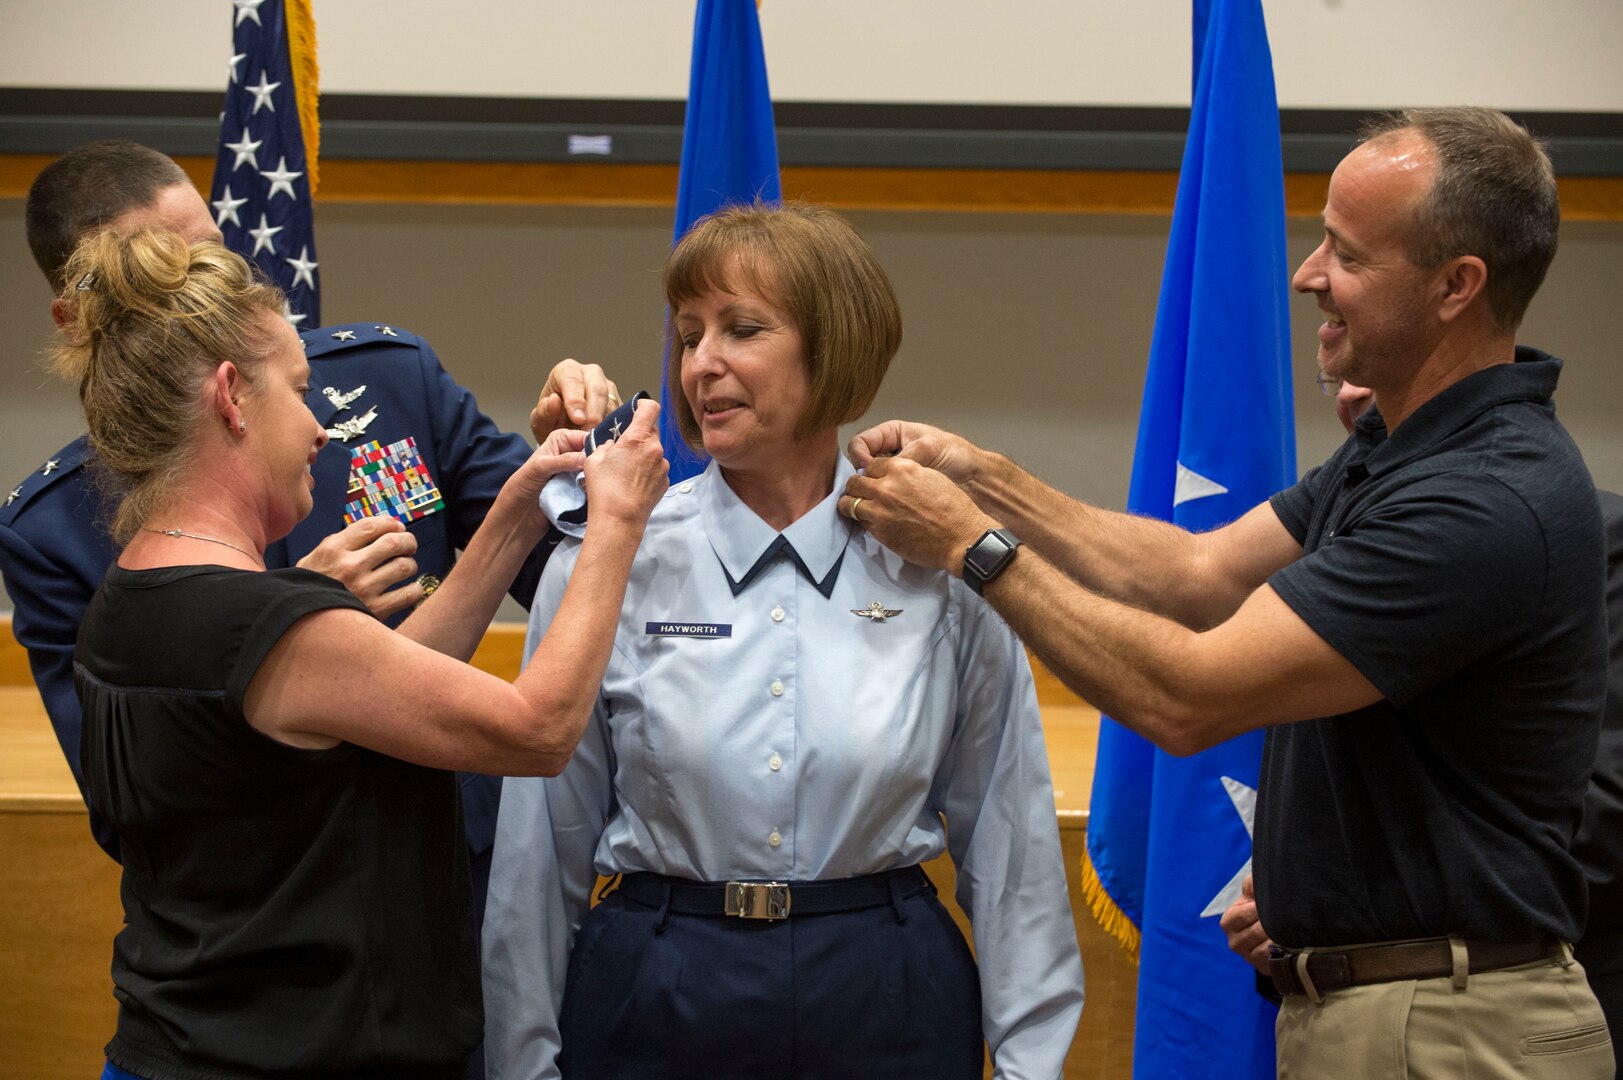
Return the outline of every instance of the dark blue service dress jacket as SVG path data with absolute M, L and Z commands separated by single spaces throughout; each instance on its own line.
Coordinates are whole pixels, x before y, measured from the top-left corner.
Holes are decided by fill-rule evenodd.
M 403 519 L 416 538 L 419 572 L 444 577 L 487 513 L 503 483 L 532 453 L 526 438 L 500 431 L 479 409 L 473 395 L 451 379 L 426 341 L 399 328 L 367 323 L 315 329 L 301 333 L 312 368 L 309 407 L 333 436 L 314 466 L 313 512 L 284 540 L 270 545 L 265 556 L 269 568 L 293 565 L 353 515 L 388 512 Z M 63 751 L 83 794 L 80 754 L 82 717 L 73 684 L 72 663 L 78 626 L 92 596 L 119 551 L 108 532 L 112 511 L 87 467 L 88 441 L 80 436 L 0 496 L 0 573 L 14 605 L 13 631 L 29 655 L 33 675 Z M 476 867 L 493 843 L 500 779 L 461 773 L 465 830 Z M 551 545 L 544 542 L 531 556 L 509 591 L 528 609 Z M 117 840 L 106 823 L 91 817 L 97 843 L 118 859 Z

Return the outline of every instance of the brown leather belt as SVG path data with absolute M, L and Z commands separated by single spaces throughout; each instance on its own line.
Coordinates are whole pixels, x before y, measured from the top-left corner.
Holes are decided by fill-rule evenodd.
M 1347 987 L 1385 982 L 1450 977 L 1454 972 L 1452 948 L 1449 938 L 1435 938 L 1335 951 L 1310 951 L 1304 960 L 1312 991 L 1301 981 L 1299 969 L 1300 952 L 1273 947 L 1269 962 L 1270 975 L 1280 995 L 1307 995 L 1311 997 Z M 1561 957 L 1560 944 L 1554 940 L 1514 943 L 1464 940 L 1469 974 L 1478 974 Z

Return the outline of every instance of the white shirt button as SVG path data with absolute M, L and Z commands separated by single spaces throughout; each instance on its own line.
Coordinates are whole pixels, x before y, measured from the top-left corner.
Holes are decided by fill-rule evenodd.
M 768 763 L 770 770 L 775 772 L 780 770 L 782 766 L 782 762 L 781 758 L 778 754 L 774 753 L 770 757 Z
M 774 607 L 771 612 L 771 617 L 774 622 L 782 622 L 785 617 L 785 610 L 781 607 Z
M 692 492 L 693 485 L 691 481 L 685 481 L 679 485 L 678 489 L 681 493 L 686 494 Z
M 768 841 L 771 846 L 775 848 L 781 845 L 782 837 L 778 831 L 774 830 L 769 834 Z
M 784 695 L 784 684 L 779 680 L 775 680 L 771 683 L 770 690 L 772 695 L 776 697 Z

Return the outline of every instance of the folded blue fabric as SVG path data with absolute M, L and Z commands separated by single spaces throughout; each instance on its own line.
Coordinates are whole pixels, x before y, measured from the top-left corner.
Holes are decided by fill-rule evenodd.
M 577 471 L 554 475 L 544 487 L 540 496 L 540 507 L 559 532 L 578 539 L 584 535 L 587 518 L 587 498 L 583 472 Z M 585 455 L 589 456 L 600 447 L 616 440 L 630 424 L 639 402 L 651 396 L 646 392 L 638 391 L 632 398 L 613 411 L 588 434 L 584 448 Z

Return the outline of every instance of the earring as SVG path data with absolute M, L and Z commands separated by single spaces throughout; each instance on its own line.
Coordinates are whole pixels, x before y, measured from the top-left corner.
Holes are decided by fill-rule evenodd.
M 246 429 L 246 425 L 244 421 L 239 420 L 238 427 L 238 433 L 245 433 Z

